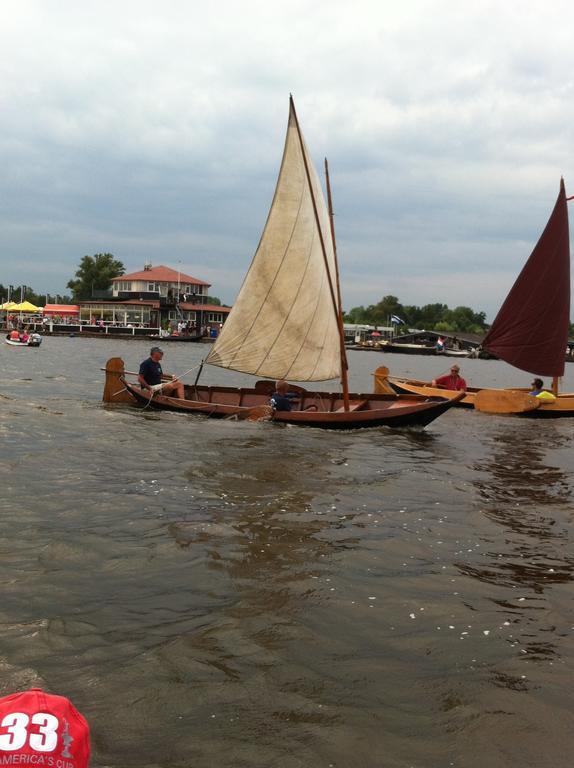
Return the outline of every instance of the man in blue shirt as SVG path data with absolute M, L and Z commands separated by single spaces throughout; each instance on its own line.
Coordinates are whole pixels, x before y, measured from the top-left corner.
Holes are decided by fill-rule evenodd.
M 299 394 L 288 392 L 288 385 L 286 381 L 282 380 L 278 380 L 276 383 L 276 388 L 270 399 L 270 405 L 277 411 L 291 411 L 293 402 L 294 401 L 299 399 Z
M 178 398 L 185 399 L 184 388 L 183 383 L 173 377 L 164 376 L 161 365 L 161 361 L 163 357 L 163 351 L 158 347 L 152 347 L 149 357 L 141 363 L 139 370 L 138 380 L 141 387 L 149 391 L 152 395 L 156 392 L 167 395 L 174 395 Z

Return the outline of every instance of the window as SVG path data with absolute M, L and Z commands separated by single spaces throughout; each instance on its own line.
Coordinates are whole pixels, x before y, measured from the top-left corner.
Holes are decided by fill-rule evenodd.
M 156 283 L 148 283 L 147 291 L 150 292 L 155 292 L 159 290 L 159 289 Z

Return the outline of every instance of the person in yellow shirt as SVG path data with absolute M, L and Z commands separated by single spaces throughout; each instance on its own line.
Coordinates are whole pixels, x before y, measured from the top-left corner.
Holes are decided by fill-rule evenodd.
M 555 401 L 556 397 L 550 392 L 544 389 L 543 380 L 539 378 L 535 378 L 531 384 L 532 390 L 529 394 L 541 400 L 546 401 Z

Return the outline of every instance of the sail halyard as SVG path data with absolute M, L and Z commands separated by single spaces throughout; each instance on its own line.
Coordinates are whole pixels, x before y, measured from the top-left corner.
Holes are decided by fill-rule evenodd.
M 564 183 L 562 178 L 558 198 L 544 231 L 498 313 L 483 343 L 485 349 L 519 369 L 542 376 L 559 377 L 564 374 L 566 351 L 570 318 L 570 257 L 568 215 Z
M 305 168 L 306 162 L 312 168 L 305 145 L 298 129 L 294 107 L 291 101 L 284 153 L 273 201 L 261 239 L 234 306 L 217 341 L 206 359 L 206 363 L 242 372 L 274 378 L 290 378 L 297 381 L 327 380 L 339 377 L 341 369 L 337 322 L 333 310 L 329 285 L 335 268 L 333 248 L 324 244 L 328 230 L 328 215 L 315 171 L 309 178 Z M 318 215 L 313 210 L 316 199 Z

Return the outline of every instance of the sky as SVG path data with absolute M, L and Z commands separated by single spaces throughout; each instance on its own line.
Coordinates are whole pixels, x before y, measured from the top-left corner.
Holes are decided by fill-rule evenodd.
M 0 10 L 0 284 L 25 284 L 50 295 L 63 294 L 83 255 L 109 251 L 132 272 L 147 262 L 164 264 L 212 283 L 211 293 L 232 304 L 256 248 L 272 197 L 281 159 L 288 114 L 288 96 L 292 92 L 307 145 L 317 166 L 329 157 L 344 308 L 371 304 L 392 293 L 404 304 L 441 303 L 470 306 L 492 319 L 546 224 L 564 175 L 568 195 L 574 193 L 574 5 L 557 0 L 548 3 L 432 0 L 343 0 L 236 1 L 156 0 L 2 0 Z

